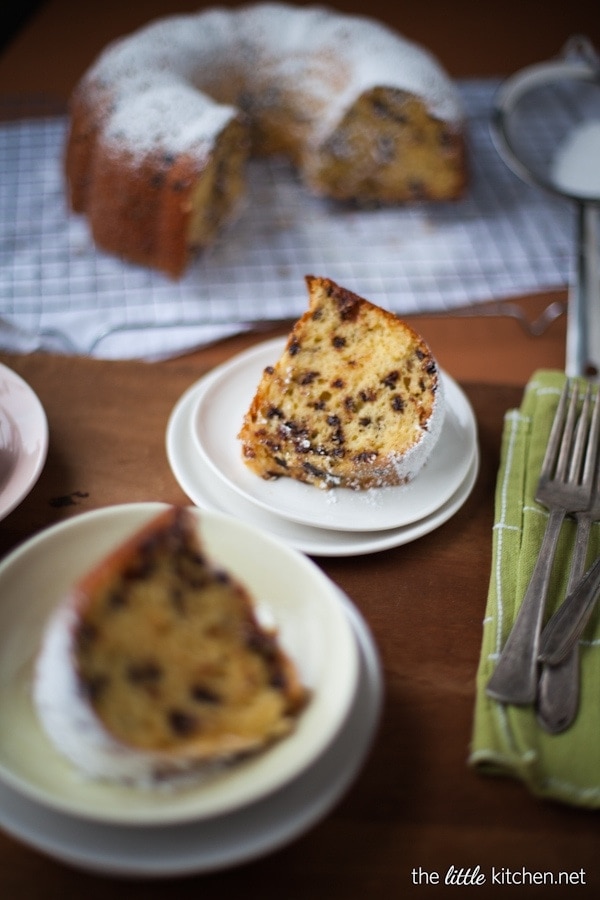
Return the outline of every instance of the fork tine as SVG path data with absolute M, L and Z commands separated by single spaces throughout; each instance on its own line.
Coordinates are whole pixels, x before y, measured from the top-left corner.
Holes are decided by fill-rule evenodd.
M 582 406 L 575 429 L 575 435 L 572 444 L 570 461 L 568 475 L 568 479 L 576 484 L 581 484 L 585 461 L 588 456 L 587 451 L 589 436 L 589 427 L 590 387 L 589 384 L 584 395 Z
M 600 414 L 600 396 L 596 390 L 589 436 L 589 451 L 586 457 L 583 480 L 592 479 L 593 490 L 588 510 L 576 513 L 577 524 L 571 569 L 565 600 L 547 624 L 541 636 L 539 658 L 542 664 L 537 693 L 537 718 L 542 727 L 550 733 L 555 734 L 566 730 L 573 722 L 578 712 L 580 693 L 580 677 L 578 639 L 594 608 L 600 583 L 600 559 L 598 559 L 583 578 L 591 525 L 600 516 L 600 491 L 598 479 L 598 449 Z M 592 571 L 598 573 L 590 591 L 587 587 Z
M 566 379 L 554 417 L 540 473 L 541 477 L 552 477 L 559 455 L 565 420 L 567 404 L 570 386 L 570 379 Z
M 585 421 L 582 413 L 578 420 L 576 416 L 579 396 L 579 391 L 576 383 L 572 383 L 572 390 L 566 416 L 555 474 L 556 478 L 565 479 L 568 472 L 578 471 L 578 466 L 584 447 L 584 429 Z
M 598 390 L 596 393 L 593 403 L 593 409 L 587 445 L 587 452 L 583 475 L 583 483 L 592 488 L 597 476 L 598 453 L 600 444 L 600 402 Z M 588 393 L 591 397 L 591 386 L 588 384 Z

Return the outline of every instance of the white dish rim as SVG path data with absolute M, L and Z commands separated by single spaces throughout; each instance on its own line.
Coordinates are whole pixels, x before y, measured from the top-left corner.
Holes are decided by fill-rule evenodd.
M 0 362 L 0 410 L 15 431 L 18 444 L 14 449 L 14 456 L 9 462 L 9 472 L 0 486 L 0 520 L 4 519 L 24 500 L 38 480 L 46 462 L 49 444 L 49 427 L 45 411 L 40 400 L 29 384 L 19 375 L 7 366 Z M 18 391 L 19 397 L 15 397 L 13 391 Z
M 237 432 L 251 401 L 263 369 L 279 357 L 285 345 L 285 339 L 273 338 L 246 349 L 212 370 L 191 419 L 192 430 L 198 452 L 217 477 L 247 500 L 279 516 L 307 526 L 342 531 L 379 531 L 406 526 L 433 513 L 452 496 L 466 477 L 473 459 L 477 437 L 476 421 L 471 407 L 463 391 L 447 372 L 440 370 L 441 385 L 445 396 L 445 415 L 440 436 L 423 468 L 410 483 L 401 486 L 375 488 L 365 491 L 354 491 L 347 488 L 320 489 L 286 477 L 270 480 L 261 479 L 244 464 Z
M 65 814 L 44 808 L 0 782 L 0 824 L 15 838 L 50 857 L 93 874 L 141 878 L 177 877 L 214 872 L 261 858 L 296 839 L 328 815 L 358 775 L 370 751 L 381 716 L 384 692 L 383 675 L 375 642 L 361 614 L 346 596 L 341 596 L 359 648 L 360 675 L 357 693 L 347 719 L 333 742 L 316 762 L 295 780 L 274 794 L 239 811 L 212 819 L 155 829 L 127 828 L 77 820 Z
M 203 509 L 222 511 L 253 522 L 284 540 L 296 549 L 314 557 L 338 557 L 364 555 L 398 547 L 424 536 L 442 525 L 458 512 L 470 495 L 479 473 L 480 458 L 477 443 L 471 466 L 465 479 L 451 498 L 431 515 L 411 525 L 379 532 L 344 532 L 331 529 L 319 529 L 297 523 L 270 513 L 245 499 L 212 476 L 212 470 L 204 466 L 196 451 L 190 420 L 195 408 L 197 395 L 203 391 L 211 372 L 185 391 L 175 405 L 169 418 L 166 434 L 166 452 L 171 469 L 180 486 L 192 502 Z

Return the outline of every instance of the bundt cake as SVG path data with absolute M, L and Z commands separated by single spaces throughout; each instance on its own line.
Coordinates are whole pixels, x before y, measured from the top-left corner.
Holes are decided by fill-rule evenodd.
M 369 204 L 455 199 L 464 192 L 466 167 L 463 114 L 457 90 L 436 60 L 425 50 L 371 19 L 343 14 L 320 7 L 262 3 L 234 9 L 219 8 L 159 19 L 108 46 L 85 74 L 72 94 L 66 154 L 66 171 L 72 210 L 87 215 L 96 244 L 126 259 L 180 277 L 194 248 L 205 247 L 236 213 L 245 189 L 245 162 L 249 154 L 286 154 L 297 168 L 306 186 L 317 195 Z
M 202 770 L 207 764 L 230 760 L 261 749 L 290 732 L 308 697 L 293 664 L 280 647 L 276 635 L 259 624 L 249 592 L 228 573 L 207 560 L 198 539 L 196 523 L 186 509 L 168 508 L 114 551 L 80 580 L 48 625 L 37 662 L 34 681 L 34 700 L 42 725 L 60 752 L 90 777 L 142 785 L 162 784 Z
M 265 480 L 286 476 L 324 488 L 337 487 L 360 489 L 403 484 L 412 480 L 425 463 L 440 434 L 444 416 L 444 398 L 438 367 L 426 343 L 405 323 L 391 313 L 350 292 L 329 279 L 307 276 L 309 307 L 290 332 L 282 356 L 263 373 L 239 433 L 244 462 Z

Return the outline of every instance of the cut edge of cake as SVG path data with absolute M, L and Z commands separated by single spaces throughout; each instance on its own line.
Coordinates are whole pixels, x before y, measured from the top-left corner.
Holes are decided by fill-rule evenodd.
M 287 477 L 323 488 L 341 487 L 358 490 L 406 484 L 414 479 L 427 461 L 440 436 L 445 416 L 445 398 L 440 370 L 426 342 L 408 324 L 390 312 L 326 278 L 307 275 L 306 280 L 309 296 L 309 307 L 292 328 L 279 359 L 264 369 L 238 434 L 244 464 L 265 480 Z

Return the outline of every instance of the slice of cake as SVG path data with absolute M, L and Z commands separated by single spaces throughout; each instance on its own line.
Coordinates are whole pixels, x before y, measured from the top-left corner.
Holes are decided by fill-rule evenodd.
M 46 631 L 35 671 L 34 699 L 42 724 L 59 751 L 91 777 L 148 785 L 216 761 L 228 760 L 259 750 L 290 732 L 308 697 L 294 666 L 279 645 L 276 635 L 260 625 L 248 590 L 225 571 L 208 560 L 200 544 L 194 519 L 187 510 L 171 507 L 140 530 L 87 574 L 58 608 Z
M 425 342 L 404 322 L 391 313 L 354 294 L 326 278 L 307 276 L 309 308 L 293 327 L 280 360 L 265 369 L 239 433 L 245 463 L 265 480 L 286 476 L 324 488 L 344 487 L 358 490 L 406 483 L 412 480 L 426 462 L 440 434 L 444 416 L 443 393 L 438 366 Z

